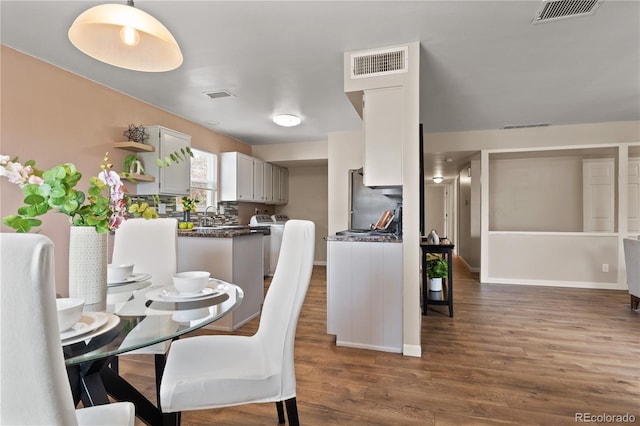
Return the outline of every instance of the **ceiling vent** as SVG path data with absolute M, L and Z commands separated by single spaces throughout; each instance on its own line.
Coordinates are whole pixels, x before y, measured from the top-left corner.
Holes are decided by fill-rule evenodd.
M 229 97 L 236 97 L 232 93 L 226 90 L 216 90 L 218 91 L 206 92 L 205 91 L 205 95 L 212 99 L 224 98 Z
M 553 21 L 581 16 L 593 15 L 603 0 L 543 0 L 532 23 L 534 24 Z
M 404 73 L 408 72 L 408 46 L 405 47 L 382 49 L 351 54 L 351 79 L 355 79 Z
M 551 123 L 533 123 L 535 124 L 530 124 L 510 125 L 506 125 L 501 128 L 504 130 L 527 128 L 547 127 L 551 125 Z

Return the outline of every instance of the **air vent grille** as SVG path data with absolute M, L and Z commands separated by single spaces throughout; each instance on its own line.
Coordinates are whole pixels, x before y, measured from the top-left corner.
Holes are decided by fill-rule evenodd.
M 351 55 L 351 78 L 355 79 L 394 74 L 405 73 L 408 71 L 408 47 L 404 47 L 378 50 L 365 52 L 355 53 Z
M 544 0 L 539 8 L 533 21 L 534 24 L 587 15 L 592 15 L 597 9 L 602 1 L 603 0 Z
M 547 127 L 551 125 L 551 123 L 534 123 L 532 124 L 528 124 L 510 125 L 506 125 L 502 127 L 503 130 L 516 129 L 526 128 Z
M 215 99 L 229 97 L 235 97 L 232 93 L 227 90 L 215 90 L 217 91 L 205 92 L 205 95 L 212 99 Z

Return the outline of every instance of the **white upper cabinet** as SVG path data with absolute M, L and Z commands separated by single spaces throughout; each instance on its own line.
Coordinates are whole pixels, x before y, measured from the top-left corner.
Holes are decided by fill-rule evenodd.
M 281 168 L 280 173 L 280 204 L 288 204 L 289 190 L 288 182 L 289 180 L 289 173 L 287 168 Z
M 220 154 L 220 201 L 255 202 L 269 204 L 285 204 L 288 200 L 288 170 L 238 152 L 226 152 Z
M 369 186 L 395 186 L 402 185 L 402 152 L 404 127 L 403 122 L 403 100 L 402 87 L 390 87 L 388 88 L 365 90 L 363 96 L 363 121 L 365 142 L 364 155 L 364 185 Z
M 265 164 L 263 161 L 253 158 L 253 201 L 258 202 L 265 203 L 264 188 L 264 170 Z
M 273 178 L 272 182 L 273 194 L 273 204 L 281 204 L 281 183 L 280 185 L 281 177 L 281 171 L 282 169 L 278 166 L 273 165 Z
M 273 165 L 269 163 L 264 163 L 263 184 L 263 188 L 265 203 L 274 203 L 273 194 Z
M 191 162 L 188 156 L 184 161 L 174 162 L 169 166 L 158 167 L 157 158 L 162 159 L 191 146 L 191 137 L 185 134 L 156 125 L 157 126 L 144 126 L 149 136 L 145 143 L 154 147 L 156 152 L 148 152 L 140 153 L 139 156 L 142 160 L 147 174 L 157 177 L 155 182 L 140 182 L 137 186 L 137 194 L 142 195 L 150 195 L 154 194 L 182 196 L 190 194 L 190 174 Z
M 253 158 L 247 155 L 237 152 L 226 152 L 220 154 L 220 201 L 253 201 Z

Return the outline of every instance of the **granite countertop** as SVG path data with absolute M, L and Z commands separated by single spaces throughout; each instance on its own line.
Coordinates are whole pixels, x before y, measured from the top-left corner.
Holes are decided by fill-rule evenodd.
M 389 235 L 361 235 L 357 236 L 349 235 L 334 235 L 325 237 L 325 241 L 335 241 L 358 242 L 374 242 L 397 243 L 402 243 L 402 238 L 391 234 Z
M 257 233 L 261 234 L 262 233 L 259 229 L 253 230 L 248 226 L 227 226 L 223 227 L 214 227 L 202 229 L 194 229 L 190 230 L 178 229 L 178 237 L 214 238 L 231 238 L 249 235 L 253 235 Z

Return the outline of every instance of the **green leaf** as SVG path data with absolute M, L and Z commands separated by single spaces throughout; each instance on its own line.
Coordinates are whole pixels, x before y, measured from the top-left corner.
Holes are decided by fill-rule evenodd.
M 163 161 L 159 158 L 155 160 L 157 161 L 156 162 L 159 167 L 162 168 L 164 165 Z
M 26 196 L 24 199 L 24 203 L 30 205 L 32 205 L 46 202 L 46 198 L 38 194 L 33 194 Z

